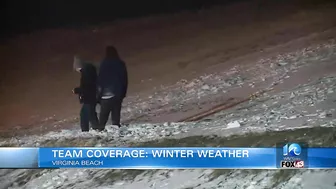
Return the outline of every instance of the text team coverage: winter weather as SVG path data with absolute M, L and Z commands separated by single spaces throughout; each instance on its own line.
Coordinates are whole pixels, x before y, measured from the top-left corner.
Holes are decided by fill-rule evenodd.
M 88 150 L 74 149 L 69 150 L 52 150 L 53 158 L 149 158 L 147 157 L 154 158 L 214 158 L 249 158 L 249 150 L 233 149 L 221 149 L 215 150 L 217 149 L 201 150 L 197 149 L 193 150 L 179 149 L 153 149 L 149 150 L 135 149 L 125 149 L 121 150 L 105 149 L 90 149 Z

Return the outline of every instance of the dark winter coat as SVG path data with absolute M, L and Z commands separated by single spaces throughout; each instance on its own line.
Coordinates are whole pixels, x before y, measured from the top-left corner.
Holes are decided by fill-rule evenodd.
M 94 65 L 88 63 L 84 63 L 83 66 L 83 67 L 80 72 L 81 72 L 80 86 L 74 89 L 74 93 L 79 95 L 80 103 L 89 104 L 93 104 L 97 102 L 97 71 Z
M 128 78 L 127 69 L 125 64 L 121 59 L 117 57 L 113 57 L 109 58 L 107 56 L 101 63 L 99 71 L 98 80 L 99 95 L 100 97 L 105 96 L 114 96 L 119 98 L 123 98 L 126 97 L 128 86 Z

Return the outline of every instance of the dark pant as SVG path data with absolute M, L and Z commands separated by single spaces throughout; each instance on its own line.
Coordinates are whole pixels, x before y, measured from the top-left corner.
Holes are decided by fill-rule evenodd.
M 109 99 L 102 99 L 100 103 L 101 107 L 99 119 L 100 123 L 100 129 L 104 129 L 107 122 L 110 114 L 111 114 L 112 125 L 118 125 L 120 128 L 120 120 L 121 110 L 123 99 L 121 98 L 113 97 Z
M 85 132 L 89 131 L 89 125 L 91 122 L 91 125 L 93 129 L 97 129 L 99 125 L 99 124 L 96 111 L 96 104 L 83 104 L 80 113 L 80 125 L 83 132 Z

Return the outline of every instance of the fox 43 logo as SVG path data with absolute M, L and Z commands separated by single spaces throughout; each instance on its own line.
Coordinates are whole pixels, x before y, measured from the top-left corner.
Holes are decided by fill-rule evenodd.
M 294 161 L 281 161 L 281 168 L 304 168 L 304 161 L 302 160 L 298 160 Z
M 299 158 L 299 157 L 301 153 L 301 148 L 299 144 L 293 143 L 291 144 L 287 144 L 284 146 L 283 147 L 283 161 L 280 162 L 280 167 L 283 168 L 304 168 L 304 161 Z

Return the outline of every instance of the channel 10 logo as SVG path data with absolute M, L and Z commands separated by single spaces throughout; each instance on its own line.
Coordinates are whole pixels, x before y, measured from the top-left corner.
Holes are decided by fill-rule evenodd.
M 296 143 L 291 143 L 293 144 L 287 144 L 284 146 L 283 147 L 283 152 L 284 160 L 286 161 L 281 161 L 280 163 L 280 167 L 283 168 L 304 168 L 304 161 L 299 159 L 298 155 L 299 157 L 302 151 L 300 145 Z
M 301 147 L 300 145 L 296 143 L 291 143 L 293 144 L 286 144 L 283 148 L 283 156 L 295 157 L 300 155 L 302 150 L 301 151 Z

